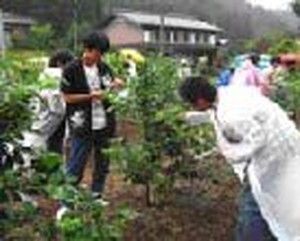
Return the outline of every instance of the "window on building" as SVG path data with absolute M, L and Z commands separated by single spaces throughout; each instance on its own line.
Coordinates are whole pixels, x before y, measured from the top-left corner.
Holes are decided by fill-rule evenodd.
M 195 38 L 196 42 L 199 43 L 200 41 L 200 34 L 201 33 L 197 32 Z
M 199 33 L 199 41 L 198 42 L 202 44 L 204 43 L 204 34 L 203 33 Z
M 203 36 L 203 43 L 209 43 L 209 34 L 208 33 L 204 33 Z
M 184 31 L 184 41 L 185 43 L 189 43 L 190 39 L 190 36 L 188 31 Z
M 151 41 L 151 31 L 149 30 L 144 30 L 144 42 L 148 43 L 149 42 Z
M 160 33 L 159 29 L 155 29 L 157 30 L 154 30 L 154 36 L 155 42 L 159 42 L 160 40 Z
M 216 40 L 216 35 L 215 34 L 211 34 L 209 37 L 209 43 L 212 45 L 216 45 L 217 39 Z
M 169 30 L 165 30 L 165 34 L 164 32 L 165 37 L 164 40 L 168 43 L 172 42 L 171 41 L 171 31 Z
M 173 33 L 173 39 L 174 43 L 177 43 L 178 41 L 178 31 L 174 30 Z
M 190 42 L 189 40 L 190 43 L 195 44 L 196 42 L 196 33 L 195 32 L 191 32 L 190 35 Z
M 196 43 L 200 43 L 200 44 L 204 43 L 204 34 L 201 32 L 197 32 L 196 35 Z

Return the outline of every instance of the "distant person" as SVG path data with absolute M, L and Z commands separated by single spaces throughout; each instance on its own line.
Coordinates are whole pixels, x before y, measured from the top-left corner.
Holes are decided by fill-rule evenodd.
M 216 86 L 218 87 L 222 87 L 230 85 L 232 77 L 233 77 L 235 69 L 233 66 L 232 66 L 225 68 L 221 71 L 217 80 Z
M 261 71 L 258 66 L 260 59 L 260 58 L 257 54 L 252 54 L 246 59 L 241 68 L 238 68 L 235 72 L 231 80 L 231 85 L 243 86 L 247 87 L 248 86 L 253 87 L 258 90 L 261 94 L 266 95 L 268 95 L 269 90 L 265 79 L 262 72 Z
M 281 76 L 280 76 L 284 71 L 284 69 L 282 65 L 280 57 L 276 57 L 272 57 L 272 58 L 270 62 L 270 66 L 266 69 L 264 70 L 264 74 L 267 81 L 269 85 L 274 86 L 279 80 Z
M 191 67 L 190 68 L 189 63 L 187 59 L 183 58 L 180 61 L 179 71 L 178 73 L 180 78 L 184 78 L 190 76 L 191 76 L 192 72 Z
M 37 97 L 33 99 L 31 104 L 34 114 L 33 122 L 29 131 L 23 132 L 24 140 L 22 141 L 23 147 L 37 149 L 46 150 L 62 154 L 64 130 L 65 104 L 60 92 L 59 88 L 62 77 L 63 68 L 74 59 L 73 55 L 67 50 L 59 50 L 51 56 L 48 67 L 40 74 L 39 81 L 47 87 L 40 90 Z
M 62 74 L 63 70 L 70 62 L 74 60 L 74 57 L 69 51 L 65 50 L 60 50 L 62 51 L 57 51 L 55 55 L 50 59 L 49 64 L 49 68 L 45 69 L 44 74 L 46 76 L 51 76 L 57 75 L 61 82 L 62 78 Z M 47 143 L 47 147 L 48 151 L 54 152 L 56 153 L 63 154 L 64 148 L 63 149 L 66 131 L 65 114 L 64 117 L 60 124 L 56 129 L 54 133 L 49 137 Z M 63 107 L 65 110 L 65 104 L 62 98 L 60 96 L 60 100 Z M 56 90 L 57 91 L 55 92 L 60 94 L 59 85 Z

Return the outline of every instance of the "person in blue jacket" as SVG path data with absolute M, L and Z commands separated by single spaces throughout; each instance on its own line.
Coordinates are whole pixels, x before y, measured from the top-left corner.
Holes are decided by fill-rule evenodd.
M 216 86 L 218 87 L 227 86 L 230 84 L 230 81 L 233 75 L 234 71 L 235 70 L 233 66 L 228 67 L 230 68 L 226 68 L 220 72 L 219 76 L 217 80 Z

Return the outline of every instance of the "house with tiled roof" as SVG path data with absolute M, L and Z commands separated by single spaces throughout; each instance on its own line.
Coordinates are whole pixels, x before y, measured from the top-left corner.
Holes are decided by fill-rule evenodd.
M 7 47 L 11 46 L 14 38 L 16 38 L 20 39 L 25 38 L 28 34 L 31 27 L 35 22 L 31 17 L 24 16 L 11 13 L 3 12 L 0 9 L 0 43 L 1 49 Z
M 171 54 L 201 55 L 206 52 L 213 51 L 217 48 L 218 40 L 223 30 L 216 26 L 207 22 L 198 19 L 194 17 L 180 14 L 165 14 L 162 16 L 158 14 L 142 12 L 126 11 L 127 10 L 120 11 L 115 11 L 106 22 L 104 25 L 103 29 L 109 37 L 114 48 L 132 47 L 135 48 L 155 51 L 160 49 L 162 45 L 165 52 Z

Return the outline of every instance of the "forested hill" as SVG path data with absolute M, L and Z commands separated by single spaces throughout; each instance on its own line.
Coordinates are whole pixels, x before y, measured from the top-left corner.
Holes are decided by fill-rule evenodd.
M 127 8 L 139 10 L 156 11 L 175 12 L 194 15 L 203 20 L 214 23 L 224 28 L 230 37 L 238 39 L 243 38 L 259 36 L 265 33 L 275 30 L 279 30 L 291 32 L 296 31 L 298 22 L 296 17 L 292 13 L 267 11 L 261 8 L 255 8 L 247 4 L 245 0 L 165 0 L 163 1 L 155 0 L 84 0 L 0 0 L 0 6 L 6 11 L 29 15 L 42 22 L 50 22 L 59 32 L 63 33 L 69 28 L 73 18 L 74 2 L 79 2 L 80 22 L 91 26 L 99 24 L 111 8 Z

